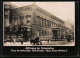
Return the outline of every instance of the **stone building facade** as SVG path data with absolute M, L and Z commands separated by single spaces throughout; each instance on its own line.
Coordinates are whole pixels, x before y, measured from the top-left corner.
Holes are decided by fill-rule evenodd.
M 10 19 L 8 19 L 9 23 L 9 27 L 10 26 L 15 28 L 14 32 L 20 34 L 21 34 L 26 38 L 24 39 L 28 39 L 30 37 L 38 37 L 42 40 L 44 40 L 53 39 L 54 41 L 54 39 L 59 40 L 62 38 L 64 39 L 65 35 L 65 22 L 59 18 L 55 16 L 43 9 L 34 4 L 26 6 L 15 8 L 11 8 L 10 11 Z M 4 17 L 6 17 L 5 15 Z

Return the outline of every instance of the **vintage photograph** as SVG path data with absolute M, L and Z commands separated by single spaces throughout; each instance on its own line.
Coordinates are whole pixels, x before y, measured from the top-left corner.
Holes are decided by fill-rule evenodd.
M 75 2 L 3 2 L 3 46 L 75 46 Z

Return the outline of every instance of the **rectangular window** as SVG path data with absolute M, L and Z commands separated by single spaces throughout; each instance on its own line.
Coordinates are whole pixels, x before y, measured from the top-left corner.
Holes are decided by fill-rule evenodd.
M 61 25 L 58 27 L 61 28 Z
M 38 26 L 38 15 L 36 18 L 37 23 L 36 23 Z
M 49 30 L 48 32 L 48 37 L 49 35 Z
M 41 32 L 41 37 L 42 35 L 42 30 Z
M 43 36 L 45 36 L 45 31 L 43 31 Z
M 44 26 L 43 22 L 44 23 L 42 18 L 42 27 L 43 26 Z
M 46 36 L 46 31 L 44 31 L 44 36 Z
M 43 30 L 42 33 L 43 37 L 45 35 Z
M 44 18 L 43 20 L 43 27 L 44 25 Z
M 56 28 L 58 28 L 57 24 L 56 23 Z
M 41 18 L 39 21 L 41 27 Z
M 51 28 L 52 26 L 52 21 L 51 23 Z
M 39 27 L 41 25 L 40 22 L 40 18 L 38 19 Z
M 41 21 L 40 20 L 41 23 L 41 27 L 42 25 L 42 19 L 40 19 Z
M 44 20 L 44 25 L 46 28 L 46 20 Z
M 50 23 L 49 21 L 50 25 L 49 27 L 51 27 L 51 21 Z
M 46 35 L 48 36 L 48 31 L 46 31 Z
M 40 27 L 40 17 L 38 17 L 38 24 Z
M 56 28 L 56 24 L 54 22 L 54 28 Z
M 26 22 L 29 26 L 30 24 L 31 15 L 27 15 L 26 18 Z
M 59 25 L 56 26 L 59 28 Z
M 40 18 L 39 16 L 36 17 L 37 25 L 41 26 L 39 25 L 41 25 Z
M 23 25 L 23 17 L 20 17 L 20 25 Z
M 54 22 L 53 24 L 53 29 L 54 27 Z
M 49 21 L 47 21 L 47 27 L 49 27 Z
M 43 30 L 42 32 L 42 37 L 43 35 Z

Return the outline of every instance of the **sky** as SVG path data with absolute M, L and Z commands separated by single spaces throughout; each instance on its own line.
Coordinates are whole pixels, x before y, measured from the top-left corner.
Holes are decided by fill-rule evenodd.
M 35 4 L 40 7 L 52 14 L 65 21 L 69 23 L 74 25 L 75 19 L 75 2 L 35 2 Z M 34 3 L 34 2 L 10 2 L 14 5 L 20 7 L 30 5 Z

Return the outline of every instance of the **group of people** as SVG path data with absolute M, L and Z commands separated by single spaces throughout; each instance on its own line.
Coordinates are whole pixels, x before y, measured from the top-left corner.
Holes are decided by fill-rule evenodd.
M 28 41 L 30 41 L 30 44 L 34 44 L 33 45 L 37 44 L 37 45 L 41 44 L 41 42 L 39 38 L 40 37 L 30 37 Z M 22 45 L 24 41 L 21 39 L 18 41 L 21 42 Z M 16 38 L 14 38 L 13 41 L 14 44 L 16 42 Z
M 39 37 L 31 37 L 29 38 L 30 44 L 36 45 L 34 44 L 39 45 L 40 44 L 41 46 L 42 43 Z M 70 42 L 71 40 L 71 35 L 66 35 L 67 42 Z M 15 37 L 13 40 L 14 44 L 16 41 Z M 21 44 L 23 44 L 23 40 L 20 40 Z

